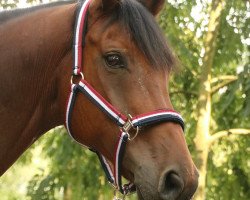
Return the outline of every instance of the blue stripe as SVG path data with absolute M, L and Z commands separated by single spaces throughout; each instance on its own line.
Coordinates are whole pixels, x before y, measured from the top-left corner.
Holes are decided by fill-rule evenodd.
M 122 140 L 120 148 L 118 152 L 118 173 L 117 171 L 118 175 L 118 182 L 117 184 L 119 188 L 119 190 L 123 195 L 125 191 L 123 190 L 122 181 L 121 168 L 122 170 L 122 163 L 125 151 L 126 144 L 128 139 L 128 135 L 126 134 L 121 137 L 123 137 Z
M 111 174 L 110 174 L 108 169 L 103 159 L 103 158 L 99 152 L 95 151 L 94 151 L 97 155 L 99 159 L 100 162 L 105 174 L 108 181 L 112 184 L 114 184 L 114 179 L 113 179 Z
M 139 119 L 138 122 L 137 122 L 133 124 L 136 128 L 137 126 L 139 127 L 148 126 L 154 124 L 165 122 L 171 122 L 178 123 L 182 128 L 184 132 L 184 121 L 179 117 L 175 115 L 167 114 L 163 114 L 165 115 L 154 116 L 143 119 Z

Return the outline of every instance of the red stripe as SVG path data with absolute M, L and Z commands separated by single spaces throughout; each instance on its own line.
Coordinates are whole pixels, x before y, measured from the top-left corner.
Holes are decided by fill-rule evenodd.
M 111 110 L 122 119 L 125 121 L 127 120 L 127 117 L 121 113 L 113 106 L 100 95 L 86 80 L 81 80 L 81 82 L 87 86 L 102 102 Z
M 168 109 L 160 109 L 162 110 L 158 110 L 142 114 L 138 115 L 133 117 L 132 120 L 141 118 L 156 114 L 158 114 L 167 112 L 174 113 L 179 115 L 179 113 L 174 110 Z

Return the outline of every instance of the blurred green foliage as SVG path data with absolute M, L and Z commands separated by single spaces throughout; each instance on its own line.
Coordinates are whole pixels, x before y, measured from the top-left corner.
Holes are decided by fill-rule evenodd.
M 81 199 L 81 197 L 89 197 L 86 199 L 97 199 L 104 193 L 106 197 L 111 197 L 111 192 L 107 186 L 97 158 L 94 153 L 81 147 L 81 146 L 73 142 L 70 137 L 67 136 L 64 128 L 60 127 L 48 133 L 47 134 L 45 141 L 42 145 L 42 153 L 44 157 L 51 158 L 46 168 L 40 174 L 36 174 L 30 182 L 27 192 L 27 196 L 31 199 L 55 199 L 55 196 L 60 197 L 66 194 L 70 195 L 72 199 Z
M 0 195 L 2 200 L 43 199 L 66 199 L 69 195 L 73 200 L 84 199 L 112 199 L 112 190 L 107 183 L 96 157 L 91 151 L 82 148 L 68 137 L 64 128 L 59 127 L 49 132 L 33 145 L 19 160 L 0 180 Z M 214 133 L 218 131 L 241 127 L 250 129 L 250 66 L 249 62 L 250 52 L 249 44 L 250 32 L 250 6 L 249 1 L 239 0 L 226 0 L 226 7 L 223 12 L 220 30 L 217 40 L 217 48 L 212 70 L 213 78 L 227 75 L 236 76 L 237 80 L 232 82 L 216 91 L 213 96 L 212 119 L 211 129 Z M 181 73 L 174 73 L 170 85 L 170 95 L 174 105 L 184 116 L 186 123 L 187 142 L 192 155 L 196 155 L 193 142 L 197 117 L 196 113 L 198 96 L 199 76 L 202 69 L 201 59 L 204 51 L 203 40 L 209 18 L 208 13 L 209 1 L 173 0 L 168 0 L 164 9 L 158 19 L 159 23 L 180 61 L 181 66 Z M 216 200 L 250 200 L 250 151 L 249 147 L 250 141 L 249 136 L 229 136 L 219 140 L 211 148 L 208 162 L 207 187 L 206 185 L 207 199 Z M 4 8 L 14 8 L 19 0 L 10 1 L 4 0 L 0 4 Z M 134 195 L 128 199 L 135 199 Z
M 249 40 L 250 36 L 250 3 L 242 0 L 235 1 L 226 1 L 226 7 L 222 13 L 219 33 L 216 44 L 216 48 L 215 58 L 213 61 L 212 78 L 219 78 L 225 76 L 235 76 L 237 81 L 233 81 L 217 90 L 212 97 L 212 113 L 211 134 L 223 130 L 227 130 L 233 128 L 250 128 L 250 64 L 249 60 L 250 56 Z M 170 87 L 170 94 L 172 101 L 175 106 L 184 116 L 186 123 L 187 142 L 193 156 L 196 154 L 193 141 L 195 135 L 195 131 L 197 119 L 197 108 L 198 92 L 199 82 L 199 78 L 202 68 L 202 58 L 204 54 L 204 38 L 206 31 L 209 17 L 208 13 L 209 3 L 206 1 L 193 1 L 189 0 L 183 1 L 173 1 L 169 0 L 159 19 L 160 23 L 164 30 L 168 39 L 176 53 L 182 66 L 181 73 L 174 74 Z M 250 185 L 250 140 L 249 136 L 229 136 L 219 140 L 211 147 L 208 159 L 206 190 L 206 199 L 223 200 L 250 199 L 250 195 L 249 191 Z

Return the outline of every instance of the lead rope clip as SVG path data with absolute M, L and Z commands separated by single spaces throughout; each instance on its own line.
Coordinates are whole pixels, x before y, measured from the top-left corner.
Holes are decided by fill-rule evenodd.
M 84 80 L 84 75 L 81 71 L 79 74 L 74 74 L 71 76 L 71 80 L 70 81 L 71 85 L 74 84 L 75 80 L 73 79 L 77 79 L 75 78 L 80 77 L 80 81 L 83 80 Z M 78 82 L 79 82 L 79 81 L 78 80 Z

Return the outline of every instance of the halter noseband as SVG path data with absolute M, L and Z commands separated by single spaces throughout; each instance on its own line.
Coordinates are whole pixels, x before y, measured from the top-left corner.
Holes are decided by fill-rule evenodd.
M 74 48 L 74 57 L 73 76 L 81 75 L 82 79 L 79 83 L 76 84 L 71 81 L 71 90 L 68 101 L 67 105 L 66 116 L 66 127 L 70 136 L 74 139 L 73 135 L 71 131 L 71 122 L 72 114 L 77 94 L 79 92 L 86 96 L 111 119 L 118 125 L 119 129 L 119 135 L 115 150 L 114 163 L 114 172 L 112 171 L 110 166 L 108 162 L 104 156 L 97 151 L 92 150 L 97 154 L 101 164 L 109 182 L 113 185 L 115 189 L 119 191 L 124 195 L 126 195 L 136 190 L 136 186 L 132 183 L 122 185 L 122 176 L 121 174 L 122 162 L 127 141 L 135 138 L 138 133 L 140 127 L 148 126 L 154 124 L 164 122 L 174 122 L 179 124 L 184 130 L 184 122 L 180 114 L 173 110 L 164 109 L 139 115 L 133 117 L 129 115 L 128 117 L 119 112 L 119 111 L 101 96 L 84 78 L 81 67 L 82 65 L 82 52 L 84 45 L 83 40 L 85 35 L 82 33 L 86 33 L 86 28 L 87 13 L 89 5 L 92 0 L 85 0 L 82 4 L 79 10 L 77 15 L 75 28 L 73 50 Z M 135 129 L 135 133 L 133 136 L 129 133 L 131 129 Z

